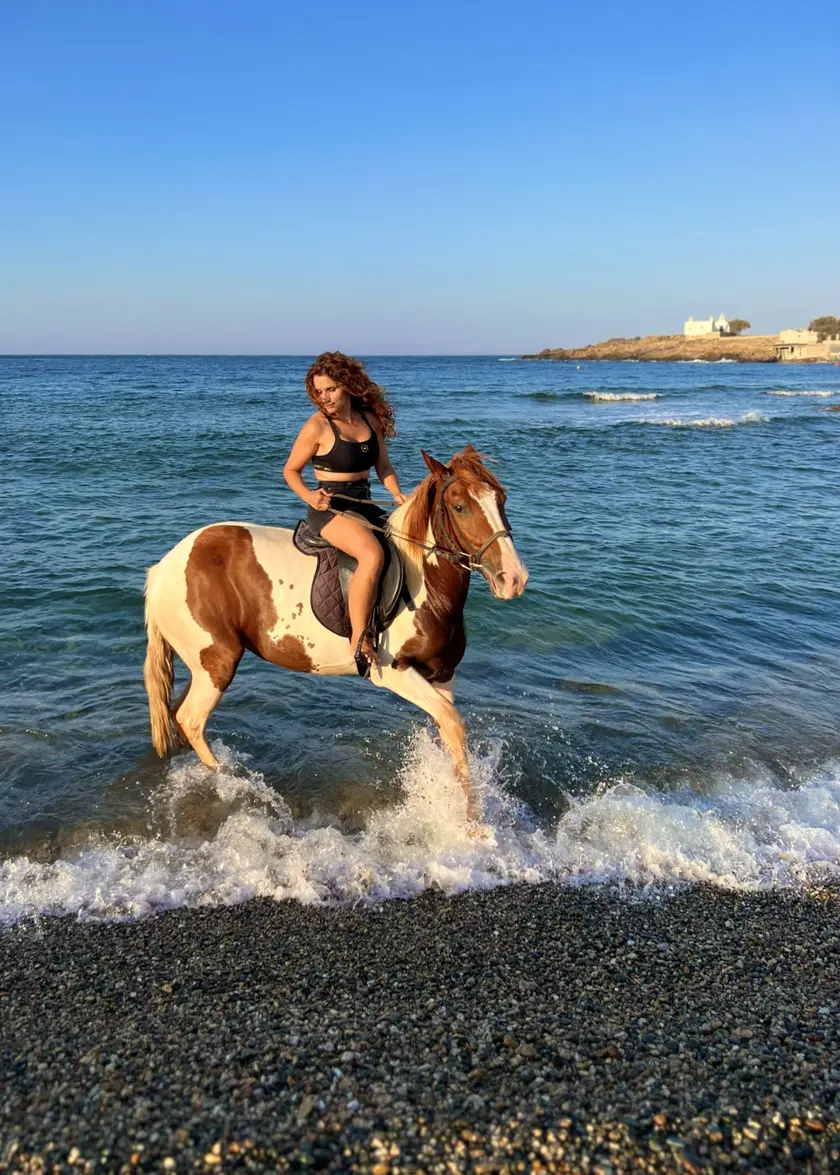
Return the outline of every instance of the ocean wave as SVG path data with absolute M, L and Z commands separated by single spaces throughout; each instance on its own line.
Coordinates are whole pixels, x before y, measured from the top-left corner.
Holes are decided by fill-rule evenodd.
M 769 390 L 764 394 L 779 397 L 808 397 L 827 398 L 837 395 L 837 391 L 823 390 Z
M 191 794 L 204 797 L 211 788 L 218 803 L 230 811 L 211 839 L 153 839 L 131 843 L 97 843 L 48 865 L 23 857 L 0 863 L 0 924 L 10 925 L 28 916 L 66 914 L 82 919 L 133 919 L 176 907 L 229 905 L 260 897 L 314 904 L 372 903 L 413 897 L 429 889 L 452 893 L 487 890 L 510 883 L 620 884 L 648 894 L 702 882 L 734 890 L 758 890 L 840 880 L 840 765 L 834 763 L 789 791 L 769 777 L 740 782 L 720 778 L 703 797 L 689 789 L 662 794 L 619 779 L 605 782 L 597 795 L 584 799 L 569 798 L 569 808 L 554 828 L 542 829 L 504 787 L 501 745 L 470 761 L 482 802 L 489 835 L 473 840 L 465 834 L 463 797 L 447 756 L 423 729 L 411 740 L 401 774 L 404 800 L 371 816 L 364 831 L 349 834 L 333 823 L 296 822 L 284 801 L 219 742 L 213 746 L 224 767 L 212 774 L 185 753 L 171 763 L 157 804 L 175 807 Z
M 649 401 L 655 400 L 661 397 L 661 393 L 649 392 L 622 392 L 616 393 L 593 391 L 584 393 L 585 397 L 593 401 L 604 402 Z
M 768 418 L 755 411 L 751 411 L 738 418 L 718 417 L 694 418 L 673 418 L 641 420 L 634 422 L 676 428 L 728 428 L 746 424 L 765 423 Z

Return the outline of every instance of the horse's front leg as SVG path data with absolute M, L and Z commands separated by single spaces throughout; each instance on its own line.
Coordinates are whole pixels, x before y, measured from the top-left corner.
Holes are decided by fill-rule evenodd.
M 478 825 L 479 815 L 476 793 L 471 784 L 464 743 L 464 729 L 460 713 L 454 705 L 454 676 L 447 681 L 434 683 L 434 689 L 448 704 L 456 716 L 460 729 L 460 744 L 457 750 L 448 743 L 441 730 L 441 736 L 450 751 L 455 765 L 456 773 L 466 798 L 468 820 L 472 827 L 471 835 L 477 835 L 481 830 Z
M 466 800 L 467 818 L 470 825 L 476 825 L 479 817 L 477 799 L 470 778 L 465 748 L 465 733 L 462 719 L 452 700 L 452 682 L 445 683 L 439 688 L 428 682 L 413 668 L 397 670 L 390 666 L 384 666 L 371 672 L 371 681 L 376 685 L 386 688 L 430 714 L 437 726 L 442 740 L 451 757 Z

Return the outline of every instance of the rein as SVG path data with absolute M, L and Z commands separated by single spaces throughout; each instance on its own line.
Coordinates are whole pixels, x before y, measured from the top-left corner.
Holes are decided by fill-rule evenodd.
M 386 527 L 378 526 L 358 516 L 355 520 L 370 530 L 386 534 L 392 534 L 397 538 L 421 547 L 427 552 L 439 554 L 463 570 L 469 572 L 478 571 L 484 574 L 485 568 L 481 560 L 486 551 L 498 538 L 510 537 L 511 531 L 506 528 L 495 532 L 475 550 L 463 549 L 466 545 L 458 546 L 462 541 L 444 500 L 444 495 L 447 488 L 459 479 L 456 475 L 451 475 L 444 483 L 439 492 L 432 523 L 432 534 L 436 533 L 434 522 L 441 516 L 444 523 L 443 535 L 448 539 L 445 527 L 447 520 L 451 527 L 455 541 L 447 547 L 438 542 L 431 544 L 391 531 Z M 334 493 L 330 496 L 357 503 L 360 499 L 344 494 Z M 383 506 L 387 504 L 371 499 L 362 499 L 375 505 Z M 334 514 L 338 515 L 343 512 L 327 507 Z

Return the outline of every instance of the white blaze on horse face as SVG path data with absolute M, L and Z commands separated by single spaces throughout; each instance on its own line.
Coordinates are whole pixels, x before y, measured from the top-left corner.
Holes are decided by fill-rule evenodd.
M 528 572 L 518 555 L 510 535 L 498 539 L 489 547 L 482 560 L 486 563 L 488 554 L 492 558 L 496 551 L 500 551 L 499 571 L 490 571 L 490 581 L 493 592 L 498 598 L 510 599 L 523 593 L 528 579 Z M 486 489 L 475 496 L 493 532 L 502 531 L 507 529 L 502 519 L 495 490 Z

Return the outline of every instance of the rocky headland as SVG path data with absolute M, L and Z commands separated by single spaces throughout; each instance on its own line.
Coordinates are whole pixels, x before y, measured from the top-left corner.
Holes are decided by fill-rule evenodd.
M 682 335 L 654 335 L 635 338 L 613 338 L 606 341 L 573 349 L 547 348 L 537 354 L 522 355 L 521 359 L 531 359 L 580 362 L 597 360 L 616 361 L 630 360 L 645 361 L 681 361 L 702 360 L 713 362 L 725 359 L 740 362 L 777 362 L 775 346 L 779 338 L 775 335 L 738 336 L 726 337 L 715 335 L 686 338 Z

